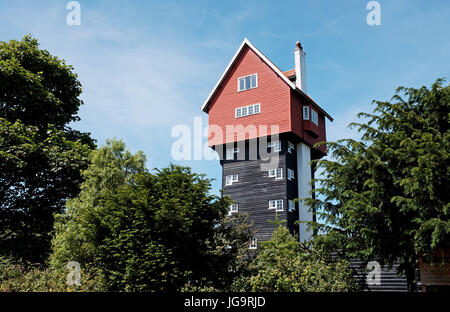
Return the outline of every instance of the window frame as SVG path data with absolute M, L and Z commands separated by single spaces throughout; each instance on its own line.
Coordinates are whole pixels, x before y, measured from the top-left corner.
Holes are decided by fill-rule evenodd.
M 282 151 L 281 142 L 280 140 L 276 140 L 278 141 L 268 142 L 266 147 L 271 149 L 270 152 L 280 152 Z M 274 148 L 277 147 L 278 149 Z
M 261 103 L 257 103 L 249 105 L 248 105 L 235 108 L 235 119 L 254 115 L 262 113 L 261 112 Z M 253 112 L 251 113 L 250 114 L 250 109 Z M 258 109 L 255 108 L 257 107 Z M 244 113 L 245 111 L 245 115 Z
M 238 77 L 237 82 L 237 91 L 239 92 L 243 92 L 249 90 L 258 88 L 258 73 L 254 73 L 244 76 Z M 246 80 L 245 80 L 248 76 L 250 80 L 250 84 L 249 88 L 246 88 Z M 255 86 L 252 87 L 252 79 L 253 75 L 255 78 Z M 243 82 L 243 89 L 241 89 L 240 83 L 242 78 Z
M 318 112 L 311 108 L 310 111 L 310 117 L 312 122 L 316 125 L 318 125 Z
M 232 215 L 233 213 L 237 213 L 239 210 L 239 205 L 236 203 L 232 203 L 234 204 L 230 204 L 229 207 L 229 213 L 227 214 Z
M 303 120 L 310 120 L 310 107 L 306 105 L 304 105 L 303 108 Z
M 292 200 L 288 200 L 288 211 L 291 212 L 295 211 L 295 202 Z
M 271 169 L 268 170 L 268 177 L 271 178 L 276 178 L 274 179 L 279 180 L 283 178 L 283 168 L 281 167 L 277 168 Z
M 295 151 L 295 146 L 292 142 L 288 141 L 287 144 L 288 142 L 288 152 L 292 154 L 293 154 L 294 149 Z
M 287 176 L 288 180 L 295 180 L 295 171 L 293 169 L 287 168 Z
M 267 209 L 274 210 L 277 212 L 285 211 L 284 210 L 284 203 L 283 199 L 277 199 L 275 200 L 269 200 L 269 208 Z M 275 205 L 271 205 L 274 203 L 275 203 Z M 280 204 L 282 205 L 279 205 Z
M 253 237 L 250 241 L 249 245 L 249 249 L 250 249 L 254 250 L 258 248 L 258 241 L 257 237 Z

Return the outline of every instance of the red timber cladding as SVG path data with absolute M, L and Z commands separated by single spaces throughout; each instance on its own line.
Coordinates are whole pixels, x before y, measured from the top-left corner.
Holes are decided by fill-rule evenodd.
M 313 104 L 308 104 L 305 99 L 302 99 L 298 93 L 291 89 L 291 116 L 292 132 L 294 133 L 304 140 L 308 144 L 312 146 L 318 142 L 322 142 L 326 141 L 325 118 L 324 114 L 317 109 Z M 304 129 L 303 114 L 303 105 L 309 105 L 313 109 L 318 112 L 318 129 L 317 136 L 312 134 Z M 324 144 L 318 148 L 324 154 L 326 154 L 326 148 Z
M 251 139 L 261 136 L 287 132 L 291 131 L 290 120 L 290 88 L 256 53 L 246 46 L 242 51 L 240 55 L 217 91 L 215 95 L 211 100 L 209 108 L 209 120 L 210 130 L 208 144 L 210 146 L 243 140 L 243 137 L 238 137 L 236 133 L 227 139 L 226 130 L 227 125 L 249 127 L 256 126 L 257 133 L 245 132 L 245 139 Z M 258 73 L 258 88 L 237 92 L 238 78 L 244 76 L 248 75 Z M 235 108 L 260 103 L 260 113 L 240 118 L 235 118 Z M 213 125 L 219 126 L 222 129 L 223 137 L 214 132 Z M 259 132 L 260 125 L 267 125 L 267 133 Z M 271 131 L 271 125 L 279 125 L 279 131 Z

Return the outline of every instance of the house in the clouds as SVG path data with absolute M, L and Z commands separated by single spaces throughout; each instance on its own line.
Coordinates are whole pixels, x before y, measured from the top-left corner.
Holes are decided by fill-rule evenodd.
M 279 220 L 285 220 L 287 226 L 293 234 L 298 234 L 300 240 L 309 240 L 312 234 L 305 223 L 296 224 L 297 220 L 308 221 L 313 219 L 313 214 L 303 202 L 295 202 L 293 199 L 311 197 L 311 181 L 315 172 L 311 165 L 311 160 L 320 158 L 327 154 L 324 146 L 314 147 L 315 142 L 326 141 L 326 119 L 333 121 L 332 117 L 307 94 L 305 54 L 301 45 L 298 41 L 294 51 L 294 69 L 283 72 L 245 38 L 203 105 L 201 109 L 209 115 L 209 133 L 208 144 L 221 156 L 223 192 L 235 201 L 230 207 L 230 214 L 241 212 L 248 213 L 258 232 L 251 246 L 256 249 L 259 241 L 268 240 L 276 226 L 268 221 L 274 220 L 277 213 Z

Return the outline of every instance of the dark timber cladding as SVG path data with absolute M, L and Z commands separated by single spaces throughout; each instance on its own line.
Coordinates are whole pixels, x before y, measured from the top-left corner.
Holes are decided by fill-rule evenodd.
M 287 226 L 292 234 L 297 234 L 299 226 L 293 223 L 298 220 L 298 205 L 296 204 L 294 210 L 289 211 L 289 205 L 288 201 L 297 198 L 297 185 L 296 180 L 297 176 L 296 159 L 296 155 L 295 150 L 290 153 L 288 151 L 288 141 L 286 136 L 280 136 L 281 152 L 274 152 L 269 149 L 266 151 L 271 152 L 271 156 L 270 160 L 261 159 L 261 155 L 258 153 L 251 154 L 250 145 L 254 151 L 259 150 L 259 145 L 255 145 L 257 140 L 248 141 L 244 142 L 238 142 L 235 147 L 239 146 L 239 152 L 234 155 L 234 160 L 229 160 L 225 157 L 221 160 L 223 177 L 222 182 L 224 195 L 229 196 L 238 206 L 239 213 L 248 213 L 249 217 L 257 231 L 256 236 L 259 241 L 266 241 L 270 238 L 276 225 L 270 222 L 275 220 L 276 213 L 279 219 L 287 222 L 283 224 Z M 274 209 L 269 209 L 269 200 L 283 200 L 283 211 L 277 211 Z M 282 168 L 282 178 L 269 177 L 269 169 Z M 226 185 L 226 176 L 238 174 L 238 181 L 231 184 L 233 185 Z M 226 156 L 226 148 L 230 148 L 230 146 L 221 145 L 216 147 L 216 151 Z M 294 171 L 294 179 L 290 180 L 286 177 L 288 168 Z M 260 144 L 266 146 L 265 140 L 261 140 Z

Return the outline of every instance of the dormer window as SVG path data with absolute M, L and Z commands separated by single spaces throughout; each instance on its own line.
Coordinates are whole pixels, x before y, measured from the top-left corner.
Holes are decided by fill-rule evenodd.
M 254 74 L 238 78 L 238 92 L 239 92 L 255 88 L 257 88 L 258 84 L 258 77 L 256 73 Z

